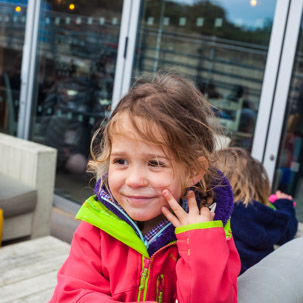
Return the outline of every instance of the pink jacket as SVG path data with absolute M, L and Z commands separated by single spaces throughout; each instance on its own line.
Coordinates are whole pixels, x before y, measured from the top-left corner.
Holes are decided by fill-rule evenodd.
M 237 302 L 237 277 L 240 270 L 240 260 L 231 234 L 227 232 L 227 238 L 221 221 L 215 221 L 185 226 L 176 229 L 177 240 L 163 247 L 150 257 L 140 239 L 128 229 L 128 224 L 116 216 L 104 206 L 92 210 L 86 202 L 82 207 L 83 211 L 78 217 L 87 222 L 82 222 L 76 231 L 71 246 L 70 255 L 58 273 L 58 283 L 50 303 L 81 302 L 97 303 L 128 302 L 138 302 L 189 303 L 206 302 L 204 303 Z

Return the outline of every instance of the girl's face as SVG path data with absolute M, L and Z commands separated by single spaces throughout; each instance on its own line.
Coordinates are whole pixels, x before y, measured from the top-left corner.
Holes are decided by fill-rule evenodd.
M 122 115 L 119 121 L 118 130 L 112 137 L 112 142 L 108 178 L 109 187 L 114 197 L 133 220 L 140 221 L 148 221 L 153 227 L 164 219 L 161 209 L 162 205 L 168 207 L 168 204 L 161 192 L 167 188 L 178 202 L 181 197 L 182 189 L 185 178 L 185 169 L 172 160 L 168 158 L 160 147 L 143 141 L 135 132 L 126 114 Z M 155 127 L 154 132 L 161 139 L 159 130 Z

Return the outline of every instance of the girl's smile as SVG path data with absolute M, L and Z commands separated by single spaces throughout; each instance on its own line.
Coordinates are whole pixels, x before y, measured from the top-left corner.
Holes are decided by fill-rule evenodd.
M 134 195 L 125 195 L 127 199 L 128 199 L 134 203 L 138 203 L 150 200 L 151 199 L 157 198 L 157 196 L 150 196 L 138 195 L 140 196 Z

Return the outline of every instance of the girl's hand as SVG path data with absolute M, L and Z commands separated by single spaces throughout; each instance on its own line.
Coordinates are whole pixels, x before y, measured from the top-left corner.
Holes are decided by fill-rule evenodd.
M 162 211 L 166 218 L 176 227 L 178 227 L 196 223 L 201 223 L 211 221 L 214 219 L 215 213 L 210 212 L 207 207 L 202 206 L 200 210 L 198 208 L 194 193 L 193 191 L 188 191 L 187 195 L 189 211 L 187 214 L 184 210 L 174 198 L 169 191 L 165 189 L 162 193 L 169 205 L 173 213 L 166 207 L 162 207 Z
M 278 192 L 277 190 L 275 194 L 277 198 L 278 199 L 286 199 L 293 200 L 293 197 L 290 195 L 284 193 L 278 190 Z

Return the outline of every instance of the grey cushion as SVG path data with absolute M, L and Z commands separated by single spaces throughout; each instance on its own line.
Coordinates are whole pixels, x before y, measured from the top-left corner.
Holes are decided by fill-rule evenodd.
M 238 303 L 296 303 L 303 302 L 303 237 L 299 237 L 283 245 L 248 270 L 238 278 Z
M 14 216 L 26 213 L 31 212 L 35 209 L 36 204 L 37 196 L 36 190 L 29 186 L 20 182 L 20 181 L 7 176 L 0 172 L 0 207 L 3 211 L 4 218 L 8 218 Z

